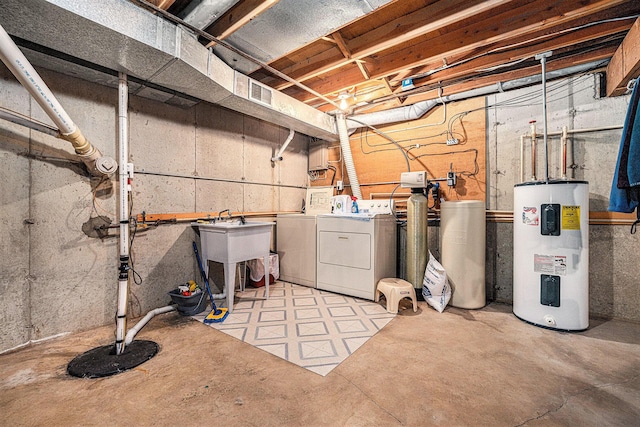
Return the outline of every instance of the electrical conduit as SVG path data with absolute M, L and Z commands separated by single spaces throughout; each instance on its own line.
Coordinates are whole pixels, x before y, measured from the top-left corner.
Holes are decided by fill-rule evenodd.
M 0 25 L 0 58 L 14 75 L 17 79 L 33 97 L 58 128 L 59 132 L 58 137 L 69 141 L 73 146 L 76 153 L 86 166 L 92 175 L 100 176 L 113 174 L 118 166 L 112 158 L 103 156 L 101 152 L 89 142 L 68 115 L 61 105 L 36 71 L 16 45 L 6 31 Z

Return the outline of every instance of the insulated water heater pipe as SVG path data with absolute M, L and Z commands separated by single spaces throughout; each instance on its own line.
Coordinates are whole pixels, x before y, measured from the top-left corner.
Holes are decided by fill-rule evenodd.
M 74 123 L 39 75 L 2 26 L 0 26 L 0 58 L 18 80 L 33 97 L 58 128 L 59 132 L 58 137 L 69 141 L 74 148 L 76 153 L 92 175 L 99 176 L 108 176 L 114 173 L 117 168 L 115 160 L 105 156 L 85 138 L 81 131 Z

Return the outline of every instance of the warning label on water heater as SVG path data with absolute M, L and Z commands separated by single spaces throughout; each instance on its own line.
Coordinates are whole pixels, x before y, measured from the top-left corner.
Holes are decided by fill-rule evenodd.
M 527 206 L 523 207 L 522 218 L 522 222 L 527 225 L 537 226 L 539 223 L 539 219 L 537 209 L 536 207 L 525 207 Z
M 562 230 L 580 230 L 580 206 L 568 206 L 562 205 Z
M 566 275 L 567 264 L 566 266 L 567 256 L 562 256 L 546 255 L 534 254 L 534 271 L 539 273 L 557 275 Z

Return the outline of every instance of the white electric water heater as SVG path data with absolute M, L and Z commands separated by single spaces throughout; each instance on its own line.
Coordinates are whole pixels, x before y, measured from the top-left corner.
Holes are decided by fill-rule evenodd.
M 583 330 L 589 327 L 589 198 L 588 181 L 549 180 L 521 183 L 514 186 L 514 211 L 513 312 L 518 318 L 536 325 L 559 330 Z

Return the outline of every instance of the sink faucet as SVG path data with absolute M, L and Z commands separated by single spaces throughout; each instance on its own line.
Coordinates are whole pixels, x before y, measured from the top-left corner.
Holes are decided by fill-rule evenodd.
M 218 218 L 218 221 L 222 220 L 222 214 L 225 212 L 227 212 L 228 216 L 228 219 L 232 218 L 232 216 L 229 208 L 219 212 Z

